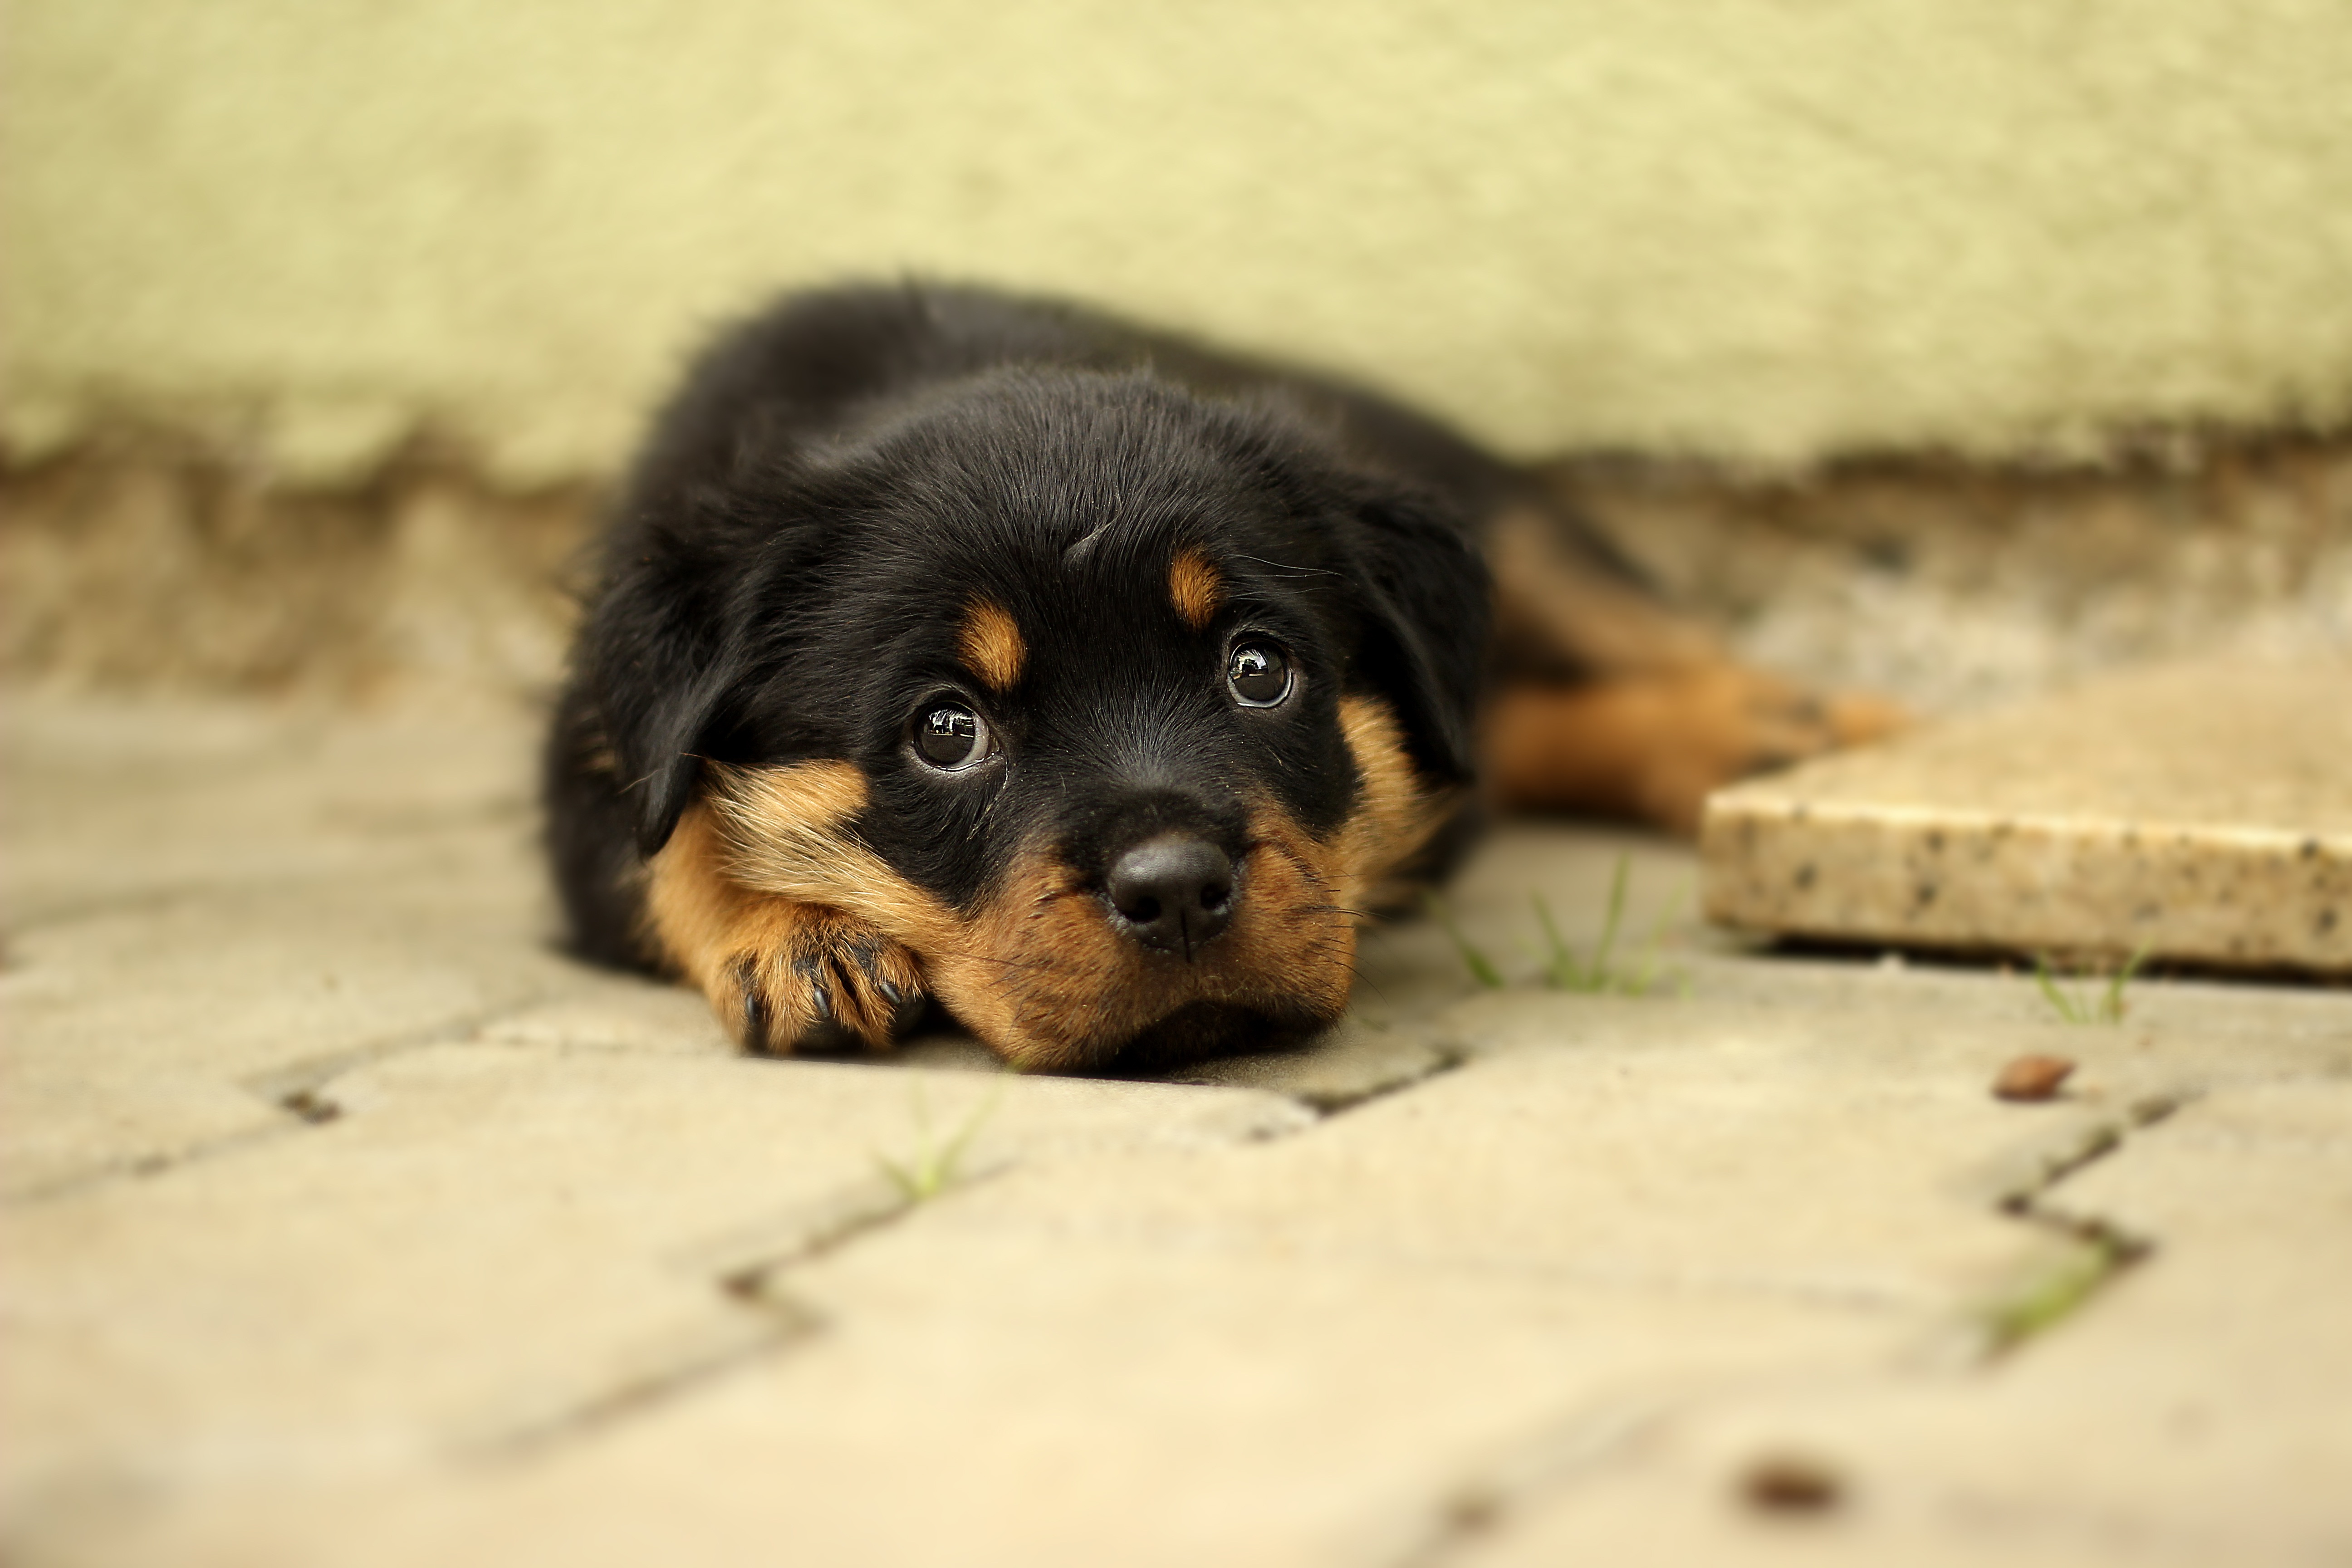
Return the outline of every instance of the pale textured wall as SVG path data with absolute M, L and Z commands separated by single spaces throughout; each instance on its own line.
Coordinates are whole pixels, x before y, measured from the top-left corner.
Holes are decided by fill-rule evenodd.
M 609 470 L 645 405 L 708 325 L 784 282 L 906 268 L 1066 290 L 1403 388 L 1517 451 L 1618 442 L 1777 460 L 1869 446 L 2062 447 L 2122 420 L 2340 420 L 2352 404 L 2352 17 L 2341 0 L 1708 0 L 1267 4 L 1265 0 L 16 0 L 5 101 L 8 427 L 19 455 L 53 447 L 108 414 L 161 412 L 252 437 L 301 475 L 351 473 L 422 418 L 478 443 L 495 472 L 520 480 Z

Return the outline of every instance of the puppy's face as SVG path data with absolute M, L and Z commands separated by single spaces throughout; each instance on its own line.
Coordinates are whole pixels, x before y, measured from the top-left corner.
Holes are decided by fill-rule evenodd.
M 1201 403 L 1143 377 L 990 377 L 786 468 L 749 473 L 725 504 L 740 532 L 722 669 L 713 674 L 695 752 L 715 763 L 702 781 L 739 881 L 839 909 L 908 949 L 938 999 L 1017 1065 L 1063 1068 L 1201 1054 L 1314 1029 L 1338 1018 L 1350 990 L 1356 920 L 1454 805 L 1466 770 L 1424 665 L 1441 656 L 1380 577 L 1396 568 L 1359 489 L 1271 416 Z

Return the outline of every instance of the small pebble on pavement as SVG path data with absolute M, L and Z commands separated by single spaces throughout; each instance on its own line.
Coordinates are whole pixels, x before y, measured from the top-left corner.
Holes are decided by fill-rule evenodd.
M 1783 1453 L 1759 1456 L 1748 1466 L 1740 1478 L 1740 1493 L 1748 1505 L 1759 1511 L 1799 1514 L 1820 1513 L 1835 1509 L 1844 1498 L 1844 1484 L 1837 1469 L 1817 1458 Z
M 2045 1101 L 2056 1097 L 2066 1079 L 2074 1073 L 2076 1064 L 2070 1058 L 2050 1055 L 2030 1054 L 2013 1058 L 2001 1068 L 1992 1083 L 1992 1094 L 2004 1100 L 2021 1102 Z

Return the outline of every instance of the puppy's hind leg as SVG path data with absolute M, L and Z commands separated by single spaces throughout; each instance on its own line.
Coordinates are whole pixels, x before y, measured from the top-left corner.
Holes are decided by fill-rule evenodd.
M 1737 661 L 1707 629 L 1670 609 L 1615 565 L 1575 548 L 1559 518 L 1521 507 L 1496 520 L 1491 542 L 1498 586 L 1500 681 L 1486 708 L 1486 768 L 1496 804 L 1507 807 L 1632 816 L 1686 835 L 1696 833 L 1706 794 L 1740 777 L 1892 732 L 1908 721 L 1898 706 L 1864 695 L 1822 696 Z
M 1640 817 L 1685 835 L 1696 834 L 1706 795 L 1738 778 L 1889 732 L 1905 721 L 1899 711 L 1868 698 L 1819 700 L 1768 674 L 1727 661 L 1684 671 L 1612 677 L 1570 685 L 1507 684 L 1492 700 L 1487 716 L 1486 761 L 1496 804 L 1508 808 L 1597 813 Z
M 918 1018 L 926 1001 L 921 972 L 912 953 L 869 925 L 836 909 L 750 889 L 729 874 L 725 853 L 707 806 L 696 805 L 683 815 L 670 841 L 649 865 L 646 910 L 655 942 L 681 975 L 704 992 L 720 1023 L 753 1054 L 784 1055 L 797 1051 L 887 1047 Z

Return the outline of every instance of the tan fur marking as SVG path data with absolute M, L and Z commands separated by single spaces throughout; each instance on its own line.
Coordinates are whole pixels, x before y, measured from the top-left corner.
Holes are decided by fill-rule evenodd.
M 1459 792 L 1429 789 L 1415 772 L 1404 748 L 1402 728 L 1386 703 L 1366 696 L 1343 697 L 1340 705 L 1341 730 L 1362 781 L 1362 795 L 1338 837 L 1340 900 L 1360 912 L 1395 908 L 1411 891 L 1396 883 L 1391 873 L 1422 848 L 1460 805 Z
M 723 1026 L 740 1038 L 754 1013 L 764 1022 L 764 1038 L 744 1040 L 755 1049 L 787 1045 L 821 1020 L 813 1004 L 813 982 L 822 981 L 833 1019 L 871 1047 L 887 1046 L 898 1008 L 877 983 L 887 981 L 905 997 L 921 994 L 921 974 L 914 955 L 866 914 L 866 905 L 898 915 L 907 886 L 842 831 L 865 800 L 864 778 L 847 763 L 821 763 L 763 770 L 714 769 L 715 795 L 686 810 L 668 843 L 646 868 L 647 919 L 656 945 L 675 970 L 704 993 Z M 861 888 L 853 879 L 792 876 L 790 869 L 828 860 L 871 879 Z M 858 892 L 854 907 L 832 894 Z M 747 1008 L 747 991 L 757 992 L 758 1008 Z
M 1146 951 L 1112 929 L 1101 900 L 1043 852 L 1025 856 L 999 893 L 971 919 L 961 941 L 923 957 L 933 992 L 999 1053 L 1024 1068 L 1082 1068 L 1186 1005 L 1228 1002 L 1320 1026 L 1343 1012 L 1352 980 L 1354 922 L 1334 899 L 1328 879 L 1289 841 L 1297 835 L 1276 811 L 1257 813 L 1256 842 L 1237 866 L 1235 914 L 1228 931 L 1192 962 Z
M 845 829 L 866 802 L 866 780 L 852 763 L 824 762 L 758 769 L 714 768 L 709 803 L 725 851 L 727 876 L 755 892 L 830 906 L 866 921 L 894 939 L 918 949 L 958 922 L 946 903 L 908 882 Z
M 755 897 L 726 875 L 724 848 L 705 807 L 690 806 L 681 817 L 669 840 L 650 864 L 646 884 L 647 917 L 661 951 L 683 977 L 709 994 L 741 930 L 755 919 Z
M 1418 850 L 1456 802 L 1420 784 L 1389 708 L 1371 698 L 1351 697 L 1341 702 L 1342 728 L 1363 780 L 1360 802 L 1337 832 L 1318 840 L 1269 802 L 1251 812 L 1252 844 L 1237 863 L 1234 924 L 1192 961 L 1144 950 L 1114 929 L 1100 899 L 1041 846 L 1025 853 L 980 909 L 961 912 L 900 877 L 847 830 L 867 798 L 865 780 L 852 764 L 829 761 L 763 769 L 712 768 L 710 798 L 690 809 L 656 864 L 649 899 L 661 942 L 728 1022 L 743 1003 L 736 968 L 744 951 L 775 952 L 808 938 L 804 921 L 845 921 L 906 951 L 926 988 L 1001 1055 L 1024 1068 L 1081 1068 L 1188 1004 L 1227 1002 L 1305 1024 L 1329 1023 L 1347 1006 L 1357 927 L 1398 863 Z
M 1223 584 L 1221 573 L 1200 551 L 1189 547 L 1178 552 L 1171 565 L 1169 582 L 1171 598 L 1180 616 L 1195 631 L 1205 629 L 1221 607 L 1223 597 Z
M 1017 683 L 1026 664 L 1027 646 L 1009 612 L 987 599 L 975 599 L 969 607 L 961 632 L 960 649 L 964 665 L 992 691 L 1002 694 Z
M 1630 677 L 1576 686 L 1523 685 L 1505 688 L 1489 705 L 1485 740 L 1488 773 L 1497 805 L 1521 808 L 1636 815 L 1687 835 L 1696 831 L 1706 795 L 1714 789 L 1753 772 L 1890 732 L 1906 721 L 1899 710 L 1875 700 L 1848 697 L 1820 701 L 1779 679 L 1727 661 L 1686 670 Z
M 1345 1009 L 1351 986 L 1356 927 L 1382 898 L 1391 870 L 1424 845 L 1459 799 L 1423 785 L 1404 752 L 1400 728 L 1385 703 L 1353 696 L 1341 704 L 1343 731 L 1363 779 L 1361 801 L 1337 833 L 1318 841 L 1268 802 L 1252 811 L 1252 846 L 1238 864 L 1234 923 L 1200 960 L 1191 963 L 1144 952 L 1112 928 L 1098 900 L 1042 852 L 1026 856 L 1000 893 L 941 949 L 921 949 L 933 992 L 1007 1058 L 1029 1068 L 1073 1068 L 1098 1060 L 1103 1052 L 1191 1002 L 1228 1002 L 1328 1022 Z
M 1302 836 L 1271 807 L 1257 812 L 1256 844 L 1236 868 L 1238 899 L 1233 927 L 1195 963 L 1145 951 L 1112 928 L 1100 900 L 1042 848 L 1025 854 L 982 908 L 963 915 L 905 880 L 843 829 L 866 801 L 864 780 L 847 763 L 821 763 L 757 770 L 716 769 L 710 805 L 692 811 L 675 839 L 688 856 L 717 859 L 733 892 L 664 899 L 672 927 L 741 926 L 741 900 L 819 906 L 854 919 L 915 954 L 924 987 L 1007 1060 L 1032 1069 L 1084 1067 L 1178 1008 L 1193 1002 L 1229 1002 L 1328 1023 L 1344 1008 L 1352 976 L 1353 925 L 1336 874 L 1318 862 L 1346 858 L 1337 846 L 1301 849 Z M 724 962 L 705 961 L 687 971 L 723 1011 L 730 1002 Z

